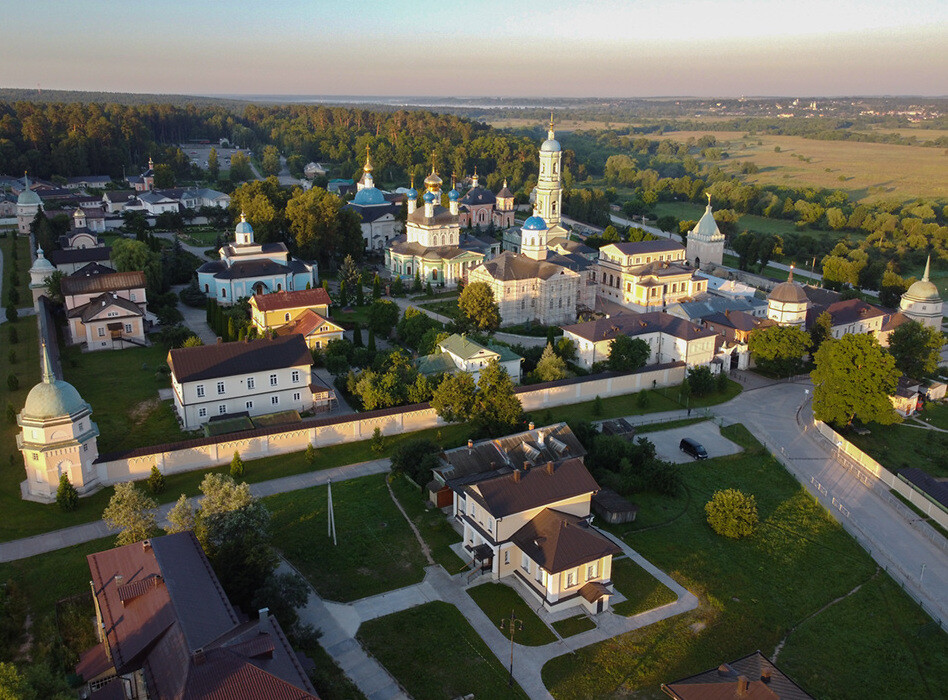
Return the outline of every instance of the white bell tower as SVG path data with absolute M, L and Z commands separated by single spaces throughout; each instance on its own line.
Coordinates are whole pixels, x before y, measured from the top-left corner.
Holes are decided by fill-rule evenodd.
M 536 212 L 546 223 L 551 228 L 558 225 L 561 219 L 562 199 L 562 152 L 560 144 L 555 138 L 554 123 L 552 112 L 551 115 L 547 140 L 541 145 L 539 155 L 539 175 L 536 190 Z

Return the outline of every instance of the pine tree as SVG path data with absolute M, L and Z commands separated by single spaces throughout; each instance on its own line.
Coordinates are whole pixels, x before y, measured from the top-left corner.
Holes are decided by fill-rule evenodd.
M 381 280 L 379 274 L 376 272 L 373 280 L 372 291 L 372 296 L 375 301 L 381 298 Z
M 149 490 L 154 494 L 158 494 L 164 491 L 165 487 L 165 478 L 156 465 L 153 465 L 147 483 Z
M 422 291 L 423 287 L 420 275 L 420 271 L 416 269 L 415 275 L 412 288 L 412 292 L 417 293 Z
M 370 327 L 369 332 L 367 349 L 373 354 L 377 351 L 376 346 L 375 334 L 374 329 Z
M 312 443 L 309 443 L 305 451 L 304 456 L 307 462 L 311 465 L 315 464 L 316 456 L 316 451 Z
M 235 450 L 230 467 L 230 474 L 234 479 L 242 477 L 244 474 L 244 464 L 240 456 L 239 451 Z
M 78 507 L 79 501 L 78 493 L 65 473 L 61 475 L 59 485 L 57 489 L 56 501 L 60 508 L 65 512 L 73 511 Z
M 374 454 L 381 455 L 385 450 L 384 438 L 379 427 L 375 427 L 371 441 L 371 449 Z
M 344 307 L 348 306 L 348 302 L 347 285 L 345 279 L 340 282 L 339 302 L 340 306 Z
M 361 279 L 356 282 L 356 302 L 358 306 L 365 306 L 364 290 L 363 285 Z
M 361 328 L 359 323 L 355 323 L 353 331 L 353 345 L 356 347 L 363 347 L 363 341 L 361 332 Z

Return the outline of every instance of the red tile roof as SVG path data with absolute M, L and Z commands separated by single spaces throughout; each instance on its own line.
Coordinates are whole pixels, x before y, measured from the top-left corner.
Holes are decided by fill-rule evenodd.
M 271 311 L 288 308 L 312 307 L 331 304 L 331 300 L 327 291 L 320 287 L 314 289 L 291 291 L 281 291 L 268 294 L 256 294 L 251 298 L 255 306 L 262 311 Z

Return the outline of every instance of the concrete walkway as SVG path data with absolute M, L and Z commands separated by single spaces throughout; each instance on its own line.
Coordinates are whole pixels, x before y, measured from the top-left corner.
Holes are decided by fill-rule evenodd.
M 26 538 L 0 543 L 0 562 L 7 562 L 25 558 L 105 537 L 116 532 L 107 527 L 104 521 L 100 520 Z M 283 477 L 249 485 L 251 492 L 257 498 L 304 489 L 325 484 L 330 480 L 341 481 L 389 471 L 391 462 L 386 458 Z M 167 524 L 166 517 L 174 502 L 159 505 L 156 514 L 159 525 Z M 191 501 L 194 506 L 199 505 L 200 497 L 192 497 Z
M 205 345 L 212 345 L 216 343 L 217 335 L 211 328 L 207 322 L 205 309 L 191 307 L 181 302 L 180 297 L 176 307 L 181 313 L 183 317 L 183 324 L 196 335 L 200 338 Z M 176 285 L 171 287 L 171 291 L 178 294 L 189 285 Z

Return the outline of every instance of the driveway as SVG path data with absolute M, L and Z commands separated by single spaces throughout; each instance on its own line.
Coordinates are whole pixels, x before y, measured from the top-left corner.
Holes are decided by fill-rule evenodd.
M 694 461 L 692 457 L 679 450 L 679 444 L 682 439 L 687 437 L 695 440 L 704 446 L 711 458 L 734 454 L 741 452 L 742 448 L 721 435 L 718 425 L 711 420 L 693 425 L 648 433 L 643 436 L 655 444 L 657 455 L 660 459 L 675 463 L 690 463 Z

